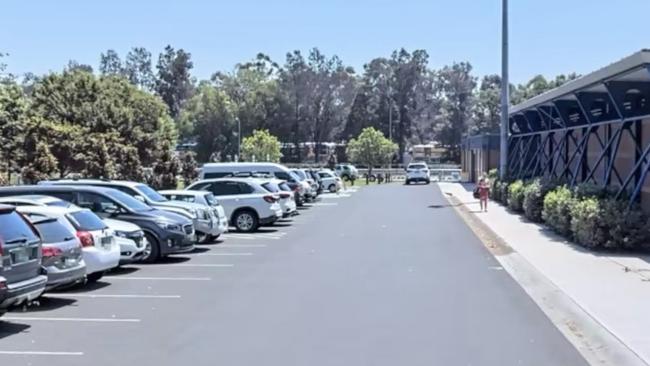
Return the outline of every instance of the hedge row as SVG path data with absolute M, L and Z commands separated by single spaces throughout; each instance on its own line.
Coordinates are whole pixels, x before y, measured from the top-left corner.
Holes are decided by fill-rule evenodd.
M 494 178 L 491 182 L 493 199 L 505 205 L 515 212 L 521 213 L 531 221 L 544 223 L 559 234 L 573 240 L 584 247 L 598 249 L 650 249 L 650 220 L 636 203 L 629 207 L 627 199 L 616 199 L 612 192 L 591 184 L 582 184 L 573 188 L 540 180 L 507 182 Z

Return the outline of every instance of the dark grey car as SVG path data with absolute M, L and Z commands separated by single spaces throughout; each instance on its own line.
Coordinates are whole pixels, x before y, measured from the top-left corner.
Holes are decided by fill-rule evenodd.
M 111 218 L 129 222 L 141 227 L 147 239 L 147 245 L 143 261 L 152 262 L 165 255 L 191 251 L 194 247 L 194 230 L 192 221 L 184 217 L 173 213 L 155 209 L 116 189 L 92 186 L 75 186 L 34 185 L 26 186 L 0 187 L 0 197 L 31 194 L 38 194 L 52 196 L 75 204 L 80 207 L 87 208 L 103 218 Z
M 46 287 L 47 277 L 42 274 L 41 263 L 41 240 L 38 234 L 25 218 L 15 211 L 14 206 L 0 205 L 0 315 L 4 314 L 9 307 L 33 300 L 40 296 Z
M 58 287 L 73 284 L 84 280 L 86 273 L 86 267 L 82 257 L 82 248 L 76 236 L 74 228 L 71 228 L 69 223 L 60 221 L 60 219 L 47 217 L 37 214 L 26 214 L 29 219 L 41 235 L 42 241 L 42 265 L 47 275 L 47 280 L 46 291 Z

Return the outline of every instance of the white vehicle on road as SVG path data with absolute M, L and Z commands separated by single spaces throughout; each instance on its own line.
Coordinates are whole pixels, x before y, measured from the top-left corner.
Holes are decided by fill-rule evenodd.
M 206 235 L 203 237 L 197 234 L 199 243 L 211 242 L 218 238 L 223 233 L 228 232 L 228 220 L 223 207 L 211 192 L 195 190 L 164 190 L 158 192 L 168 199 L 174 201 L 182 201 L 191 203 L 195 203 L 208 206 L 212 208 L 210 213 L 217 221 L 216 230 L 218 231 L 214 234 Z
M 429 184 L 431 180 L 430 176 L 430 172 L 428 167 L 426 163 L 420 162 L 415 162 L 409 164 L 406 169 L 406 175 L 405 184 L 408 185 L 413 182 L 424 182 L 427 184 Z
M 290 188 L 286 184 L 286 182 L 281 180 L 275 179 L 269 179 L 259 178 L 258 180 L 262 187 L 271 193 L 277 196 L 278 200 L 283 212 L 283 217 L 288 217 L 293 216 L 297 214 L 297 207 Z
M 202 190 L 210 192 L 216 197 L 223 207 L 231 225 L 241 232 L 254 232 L 262 225 L 267 225 L 273 223 L 282 217 L 282 208 L 278 202 L 278 198 L 263 188 L 255 178 L 217 178 L 215 179 L 207 179 L 198 181 L 187 187 L 187 190 Z
M 331 193 L 335 193 L 342 189 L 342 182 L 341 178 L 336 175 L 335 173 L 328 169 L 324 169 L 319 171 L 318 170 L 318 174 L 321 179 L 321 185 L 323 190 L 327 190 Z
M 94 282 L 100 279 L 104 274 L 107 271 L 118 266 L 120 261 L 120 246 L 116 243 L 113 231 L 96 215 L 92 211 L 75 206 L 67 207 L 27 206 L 20 206 L 16 209 L 23 214 L 37 214 L 58 219 L 65 219 L 60 222 L 67 222 L 81 244 L 83 259 L 86 264 L 86 275 L 88 281 Z
M 144 233 L 139 226 L 124 221 L 112 219 L 102 219 L 108 227 L 115 232 L 115 239 L 120 248 L 121 255 L 120 264 L 125 264 L 138 261 L 144 255 L 144 251 L 147 243 Z M 0 203 L 21 206 L 64 207 L 64 208 L 73 207 L 78 207 L 71 203 L 55 197 L 44 195 L 27 195 L 23 196 L 14 196 L 0 197 Z

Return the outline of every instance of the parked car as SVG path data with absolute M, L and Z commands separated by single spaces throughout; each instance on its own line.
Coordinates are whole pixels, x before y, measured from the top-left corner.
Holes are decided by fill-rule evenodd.
M 23 216 L 16 211 L 14 206 L 0 205 L 0 316 L 6 312 L 9 307 L 32 301 L 40 296 L 45 289 L 47 278 L 42 272 L 41 264 L 42 256 L 42 248 L 41 239 L 38 233 Z
M 134 197 L 151 207 L 185 216 L 193 221 L 194 229 L 200 238 L 219 236 L 222 232 L 219 228 L 217 218 L 210 214 L 211 209 L 205 205 L 182 201 L 171 201 L 152 188 L 145 184 L 136 182 L 112 180 L 80 179 L 78 180 L 68 180 L 46 181 L 38 183 L 40 184 L 73 185 L 89 185 L 116 189 Z
M 359 179 L 359 175 L 358 171 L 354 165 L 348 164 L 337 164 L 335 167 L 335 173 L 344 180 L 348 181 L 353 180 Z
M 119 245 L 115 242 L 114 233 L 98 216 L 89 210 L 74 206 L 66 207 L 20 206 L 16 210 L 25 215 L 44 218 L 54 218 L 61 223 L 67 223 L 67 229 L 74 233 L 74 236 L 81 245 L 82 253 L 86 268 L 86 277 L 89 282 L 95 282 L 102 278 L 105 272 L 119 265 L 120 257 L 120 250 Z M 68 243 L 71 239 L 65 238 Z
M 277 197 L 283 213 L 282 217 L 284 218 L 296 215 L 298 213 L 295 201 L 290 189 L 287 185 L 285 181 L 274 179 L 267 179 L 260 178 L 258 181 L 262 187 L 271 193 L 275 194 Z
M 322 180 L 319 174 L 317 169 L 305 169 L 304 171 L 308 174 L 315 183 L 317 185 L 316 190 L 318 195 L 322 194 L 323 192 L 322 184 Z
M 274 175 L 277 179 L 286 180 L 294 192 L 297 206 L 302 206 L 311 187 L 306 182 L 302 182 L 298 176 L 284 165 L 273 163 L 262 162 L 260 163 L 213 163 L 203 164 L 198 178 L 202 180 L 206 179 L 228 177 L 243 173 L 256 173 Z
M 86 266 L 80 241 L 76 234 L 76 230 L 66 218 L 54 217 L 48 215 L 42 211 L 42 207 L 36 206 L 23 206 L 16 209 L 31 221 L 32 224 L 40 234 L 42 241 L 42 266 L 46 272 L 47 278 L 46 291 L 59 287 L 73 284 L 83 282 L 86 276 Z
M 124 221 L 106 218 L 102 220 L 107 224 L 107 226 L 115 232 L 116 236 L 116 241 L 119 245 L 121 254 L 120 264 L 125 264 L 135 262 L 143 258 L 146 245 L 146 239 L 142 230 L 136 225 Z M 39 206 L 62 207 L 69 207 L 74 204 L 54 197 L 43 195 L 27 195 L 23 196 L 16 196 L 0 197 L 0 203 L 9 204 L 16 206 Z
M 325 169 L 318 171 L 318 174 L 321 179 L 321 187 L 325 190 L 329 191 L 331 193 L 335 193 L 342 189 L 342 181 L 340 177 L 336 176 L 331 170 L 327 169 L 328 170 Z
M 257 182 L 255 178 L 234 178 L 223 178 L 200 180 L 190 185 L 186 190 L 202 190 L 211 192 L 219 201 L 223 207 L 231 225 L 241 232 L 252 232 L 257 230 L 260 225 L 265 225 L 273 223 L 282 217 L 282 211 L 277 198 L 266 190 Z
M 306 173 L 304 169 L 292 169 L 291 171 L 296 174 L 299 178 L 301 182 L 306 182 L 309 187 L 306 191 L 305 195 L 306 199 L 311 201 L 315 199 L 319 194 L 317 185 L 314 181 L 311 176 Z
M 129 195 L 115 189 L 92 186 L 30 185 L 32 186 L 23 186 L 0 187 L 0 197 L 37 194 L 52 196 L 72 203 L 80 207 L 88 208 L 100 217 L 120 220 L 132 223 L 140 227 L 144 231 L 146 240 L 142 261 L 153 262 L 163 256 L 176 253 L 181 253 L 193 250 L 194 232 L 192 221 L 183 216 L 153 208 L 136 199 Z
M 211 207 L 210 214 L 217 219 L 217 235 L 208 234 L 201 236 L 201 234 L 197 234 L 197 241 L 200 243 L 207 243 L 212 242 L 222 234 L 228 231 L 228 219 L 222 206 L 211 192 L 203 191 L 181 190 L 166 190 L 158 192 L 168 199 L 174 201 L 181 201 L 200 204 Z
M 426 163 L 420 162 L 414 162 L 407 165 L 406 174 L 405 184 L 408 185 L 413 182 L 424 182 L 429 185 L 430 181 L 430 176 L 429 169 Z

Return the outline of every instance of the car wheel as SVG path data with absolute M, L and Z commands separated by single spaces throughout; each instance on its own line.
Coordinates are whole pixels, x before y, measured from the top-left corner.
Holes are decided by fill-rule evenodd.
M 430 180 L 426 180 L 426 184 L 429 185 L 430 184 Z
M 405 185 L 410 185 L 410 181 L 408 179 L 405 181 Z
M 328 191 L 331 193 L 336 193 L 336 185 L 334 184 L 330 184 L 328 187 Z
M 144 233 L 147 241 L 147 244 L 143 251 L 143 255 L 141 261 L 149 263 L 155 262 L 159 258 L 160 254 L 160 244 L 157 238 L 152 235 L 148 233 Z
M 208 244 L 213 242 L 216 238 L 215 236 L 209 234 L 201 233 L 197 233 L 197 243 L 202 244 Z
M 244 210 L 237 213 L 234 218 L 234 224 L 238 231 L 243 232 L 252 232 L 256 230 L 258 226 L 258 220 L 257 215 L 253 212 L 249 210 Z
M 93 273 L 87 275 L 87 282 L 92 283 L 94 283 L 98 281 L 103 277 L 104 273 L 102 270 L 101 272 L 97 272 Z

